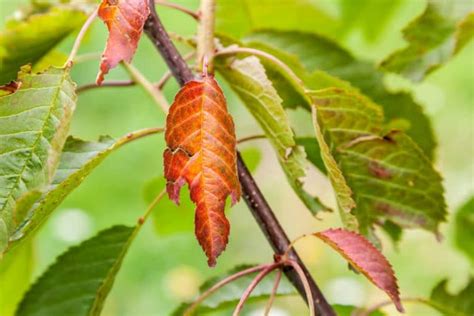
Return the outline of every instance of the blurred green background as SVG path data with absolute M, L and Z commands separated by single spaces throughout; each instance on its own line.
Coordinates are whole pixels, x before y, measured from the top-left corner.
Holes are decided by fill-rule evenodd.
M 465 286 L 474 269 L 467 258 L 453 246 L 453 213 L 474 191 L 474 45 L 472 41 L 464 50 L 443 67 L 430 75 L 421 83 L 414 85 L 393 76 L 387 76 L 387 83 L 394 88 L 411 89 L 431 119 L 439 142 L 436 165 L 443 175 L 450 215 L 447 223 L 440 227 L 445 240 L 437 242 L 432 234 L 418 230 L 406 232 L 397 251 L 386 238 L 384 251 L 396 271 L 402 295 L 408 297 L 429 296 L 431 290 L 441 279 L 449 278 L 449 290 L 456 291 Z M 210 269 L 192 231 L 192 210 L 171 207 L 166 203 L 156 209 L 155 223 L 148 223 L 126 257 L 104 311 L 104 316 L 168 315 L 181 301 L 191 299 L 197 292 L 199 284 L 209 276 L 221 274 L 238 263 L 260 263 L 272 260 L 272 252 L 245 205 L 242 201 L 228 212 L 232 226 L 230 243 L 214 269 Z M 16 267 L 16 273 L 25 276 L 28 269 L 33 269 L 33 280 L 68 247 L 94 235 L 98 231 L 114 224 L 133 225 L 146 206 L 144 189 L 148 183 L 162 174 L 163 137 L 159 135 L 135 142 L 114 153 L 64 202 L 38 234 L 34 242 L 34 255 L 30 266 Z M 314 8 L 334 24 L 323 31 L 359 57 L 376 62 L 404 44 L 400 29 L 424 10 L 425 1 L 419 0 L 313 0 Z M 95 89 L 81 94 L 73 122 L 71 134 L 91 141 L 104 134 L 117 137 L 142 127 L 163 126 L 165 117 L 148 96 L 140 87 Z M 255 149 L 246 158 L 255 160 L 256 150 L 263 156 L 255 172 L 255 177 L 290 237 L 340 225 L 337 213 L 321 215 L 319 220 L 312 217 L 287 184 L 271 147 L 263 139 L 241 146 Z M 308 239 L 300 242 L 296 247 L 331 303 L 366 306 L 386 299 L 385 295 L 360 276 L 348 271 L 346 263 L 335 253 L 319 241 Z M 143 38 L 133 62 L 150 80 L 157 81 L 167 69 L 147 39 Z M 222 83 L 228 99 L 228 104 L 236 122 L 238 138 L 260 133 L 256 123 L 233 93 Z M 169 31 L 188 36 L 195 33 L 195 21 L 181 13 L 159 7 L 159 13 Z M 320 195 L 324 201 L 334 207 L 334 197 L 328 181 L 315 170 L 310 170 L 306 185 L 309 191 Z M 80 54 L 101 52 L 107 35 L 105 26 L 97 20 L 80 50 Z M 99 60 L 92 60 L 80 64 L 73 70 L 73 78 L 79 85 L 95 81 Z M 277 301 L 273 315 L 305 315 L 305 306 L 299 297 Z M 3 26 L 8 16 L 18 14 L 16 10 L 29 1 L 23 0 L 0 0 L 0 19 Z M 181 227 L 190 227 L 187 232 L 165 235 L 168 216 L 179 218 Z M 468 6 L 474 9 L 474 2 L 467 0 L 454 0 L 447 3 L 454 17 Z M 434 310 L 407 303 L 407 315 L 438 315 Z M 165 89 L 166 97 L 171 100 L 179 87 L 172 79 Z M 127 79 L 126 74 L 119 68 L 111 71 L 107 79 Z M 246 315 L 262 315 L 262 306 L 256 305 L 246 309 Z M 182 0 L 176 2 L 193 9 L 197 9 L 198 1 Z M 70 37 L 61 46 L 61 51 L 67 53 L 73 41 Z M 13 295 L 16 290 L 2 288 L 0 283 L 0 295 Z M 288 12 L 285 18 L 297 22 L 298 17 Z M 387 313 L 396 315 L 394 308 L 388 306 Z M 275 5 L 285 5 L 285 1 L 275 1 Z

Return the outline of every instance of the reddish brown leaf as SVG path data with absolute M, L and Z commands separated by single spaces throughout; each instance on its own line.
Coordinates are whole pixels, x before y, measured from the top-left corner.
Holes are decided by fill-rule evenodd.
M 398 311 L 403 312 L 404 310 L 400 300 L 397 282 L 394 272 L 390 264 L 384 256 L 366 239 L 357 233 L 341 229 L 331 229 L 313 234 L 322 240 L 333 248 L 349 261 L 352 266 L 358 271 L 365 275 L 368 279 L 378 287 L 387 293 L 394 303 Z
M 104 79 L 105 74 L 111 69 L 117 66 L 119 62 L 124 61 L 130 62 L 136 50 L 139 40 L 141 36 L 144 24 L 150 12 L 148 4 L 148 0 L 103 0 L 99 8 L 98 15 L 106 24 L 109 31 L 109 35 L 105 49 L 103 53 L 99 72 L 96 82 L 100 85 Z
M 186 181 L 190 188 L 191 199 L 197 205 L 195 216 L 195 233 L 198 240 L 207 255 L 209 265 L 214 266 L 219 255 L 225 248 L 228 241 L 229 229 L 229 223 L 224 214 L 225 202 L 227 196 L 231 195 L 233 205 L 240 197 L 240 185 L 238 180 L 236 162 L 236 141 L 233 121 L 227 110 L 226 102 L 222 91 L 215 80 L 209 76 L 205 76 L 201 79 L 188 82 L 178 93 L 168 115 L 165 137 L 168 147 L 164 153 L 165 176 L 167 180 L 167 190 L 171 199 L 179 204 L 179 191 Z
M 19 89 L 21 85 L 21 81 L 15 82 L 17 81 L 11 81 L 10 83 L 3 85 L 0 86 L 0 96 L 3 96 L 14 93 L 15 92 Z

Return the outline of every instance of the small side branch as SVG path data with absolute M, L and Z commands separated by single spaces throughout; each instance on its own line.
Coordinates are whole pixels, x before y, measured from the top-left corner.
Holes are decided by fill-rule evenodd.
M 190 16 L 197 21 L 199 21 L 200 17 L 198 13 L 191 10 L 185 7 L 178 4 L 162 0 L 155 0 L 155 4 L 166 7 L 172 8 L 182 12 Z

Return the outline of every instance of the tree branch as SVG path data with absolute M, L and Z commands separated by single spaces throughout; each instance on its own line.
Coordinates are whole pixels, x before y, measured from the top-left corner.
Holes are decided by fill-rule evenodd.
M 260 190 L 239 154 L 238 155 L 238 170 L 244 198 L 257 222 L 276 254 L 279 255 L 284 254 L 290 245 L 289 240 L 266 200 Z M 187 82 L 194 79 L 194 76 L 189 68 L 169 38 L 156 12 L 153 0 L 150 0 L 151 13 L 145 25 L 144 30 L 164 59 L 179 84 L 183 85 Z M 332 308 L 328 303 L 312 278 L 309 272 L 295 251 L 292 248 L 288 253 L 289 258 L 295 261 L 302 269 L 308 280 L 312 295 L 315 299 L 309 304 L 313 304 L 316 314 L 322 316 L 334 316 L 336 315 Z M 298 291 L 306 301 L 305 286 L 293 267 L 286 267 L 283 272 Z

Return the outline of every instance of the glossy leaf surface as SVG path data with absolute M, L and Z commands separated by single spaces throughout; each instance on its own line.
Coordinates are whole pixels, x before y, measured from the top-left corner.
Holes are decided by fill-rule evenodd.
M 97 79 L 98 85 L 104 80 L 104 76 L 113 68 L 117 66 L 122 61 L 131 62 L 137 48 L 142 32 L 144 24 L 150 12 L 148 4 L 148 0 L 103 0 L 99 8 L 98 15 L 107 25 L 109 31 L 109 35 L 104 53 L 103 54 L 99 73 Z
M 171 199 L 179 204 L 179 190 L 187 182 L 189 186 L 191 199 L 196 205 L 195 218 L 195 233 L 198 240 L 208 258 L 208 264 L 214 267 L 218 255 L 224 250 L 227 244 L 230 226 L 224 212 L 226 198 L 230 195 L 234 204 L 238 201 L 241 193 L 239 180 L 237 175 L 236 154 L 236 141 L 233 121 L 227 110 L 226 101 L 222 91 L 213 77 L 204 76 L 200 79 L 188 82 L 177 94 L 168 114 L 165 137 L 168 147 L 164 153 L 165 176 L 168 181 L 167 190 Z

